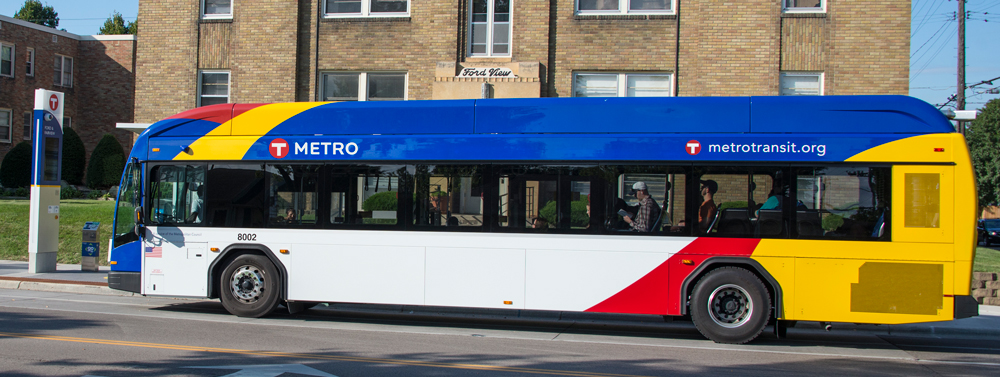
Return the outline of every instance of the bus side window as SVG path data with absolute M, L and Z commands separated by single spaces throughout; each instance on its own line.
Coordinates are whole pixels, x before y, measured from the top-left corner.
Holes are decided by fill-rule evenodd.
M 244 227 L 251 228 L 264 226 L 266 205 L 265 196 L 265 178 L 263 166 L 258 164 L 221 164 L 209 166 L 206 179 L 206 225 L 213 227 Z
M 856 240 L 889 240 L 889 214 L 891 173 L 889 168 L 856 166 L 832 166 L 828 167 L 799 169 L 796 179 L 796 193 L 795 226 L 798 238 Z
M 205 215 L 205 167 L 194 165 L 161 165 L 154 168 L 152 172 L 151 209 L 150 219 L 152 224 L 163 225 L 199 225 L 203 223 Z
M 414 210 L 412 224 L 419 226 L 460 227 L 483 227 L 482 169 L 476 165 L 416 165 L 414 177 Z
M 268 221 L 269 225 L 279 227 L 292 226 L 315 225 L 319 208 L 318 197 L 318 178 L 321 165 L 266 165 L 269 179 L 269 212 Z

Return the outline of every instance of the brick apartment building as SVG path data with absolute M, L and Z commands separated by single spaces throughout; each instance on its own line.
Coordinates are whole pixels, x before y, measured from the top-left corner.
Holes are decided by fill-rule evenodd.
M 104 134 L 112 133 L 127 151 L 132 146 L 132 133 L 115 129 L 117 122 L 132 122 L 134 110 L 134 77 L 135 37 L 129 36 L 81 36 L 0 15 L 0 161 L 14 145 L 30 138 L 31 113 L 34 107 L 34 91 L 40 88 L 64 93 L 64 127 L 70 127 L 79 134 L 84 143 L 88 157 Z
M 485 82 L 492 97 L 832 95 L 908 93 L 910 1 L 810 0 L 743 0 L 730 3 L 716 0 L 237 0 L 140 0 L 135 122 L 152 122 L 184 110 L 206 104 L 311 101 L 480 98 Z

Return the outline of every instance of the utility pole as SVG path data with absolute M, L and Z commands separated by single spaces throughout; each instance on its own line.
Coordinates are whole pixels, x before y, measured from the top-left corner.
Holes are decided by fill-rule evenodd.
M 956 110 L 965 110 L 965 92 L 966 88 L 965 71 L 966 67 L 965 58 L 965 22 L 966 18 L 965 3 L 966 0 L 957 0 L 958 6 L 957 18 L 958 24 L 958 60 Z M 961 134 L 965 135 L 965 128 L 962 121 L 958 121 L 958 129 Z

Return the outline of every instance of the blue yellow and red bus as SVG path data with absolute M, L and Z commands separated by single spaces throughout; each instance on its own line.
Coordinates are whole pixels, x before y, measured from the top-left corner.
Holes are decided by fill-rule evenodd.
M 968 290 L 974 254 L 976 197 L 973 172 L 964 139 L 938 110 L 919 100 L 901 96 L 832 96 L 822 97 L 640 98 L 568 98 L 212 105 L 186 111 L 151 125 L 136 140 L 120 187 L 109 286 L 146 295 L 220 298 L 225 308 L 237 316 L 264 317 L 282 303 L 294 312 L 320 302 L 334 302 L 689 316 L 705 336 L 718 342 L 743 343 L 758 337 L 771 320 L 779 337 L 790 320 L 891 324 L 949 320 L 977 314 Z

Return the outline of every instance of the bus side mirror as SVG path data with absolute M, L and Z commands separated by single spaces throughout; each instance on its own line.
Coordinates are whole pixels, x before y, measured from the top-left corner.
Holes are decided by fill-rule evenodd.
M 141 206 L 137 206 L 135 210 L 135 221 L 134 232 L 137 236 L 141 238 L 144 232 L 143 220 L 142 215 L 143 211 Z

